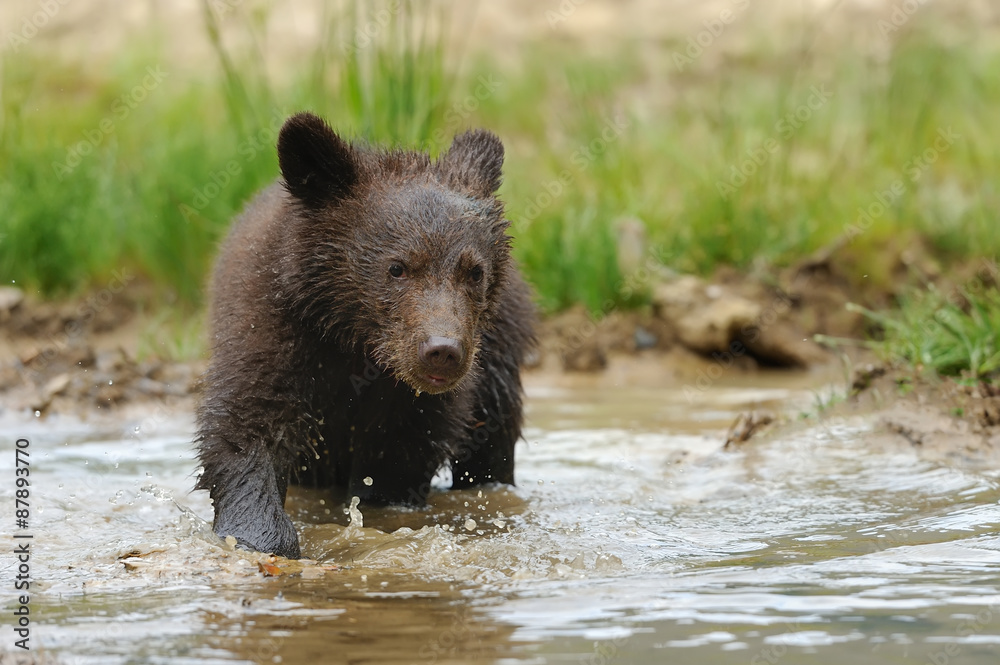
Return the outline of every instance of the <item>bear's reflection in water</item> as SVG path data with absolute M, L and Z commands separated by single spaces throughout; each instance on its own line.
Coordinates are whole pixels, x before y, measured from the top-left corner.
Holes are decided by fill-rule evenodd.
M 256 663 L 336 663 L 359 662 L 382 663 L 451 663 L 488 662 L 513 655 L 510 637 L 516 628 L 494 620 L 468 602 L 458 585 L 444 581 L 429 586 L 425 581 L 409 591 L 400 577 L 383 573 L 363 575 L 363 579 L 345 572 L 342 584 L 333 583 L 330 576 L 320 579 L 289 578 L 273 581 L 281 596 L 275 600 L 254 599 L 242 605 L 235 616 L 222 612 L 206 612 L 203 617 L 206 624 L 217 626 L 217 633 L 207 641 L 216 649 L 223 650 L 230 656 Z M 390 587 L 392 591 L 383 590 L 383 584 Z

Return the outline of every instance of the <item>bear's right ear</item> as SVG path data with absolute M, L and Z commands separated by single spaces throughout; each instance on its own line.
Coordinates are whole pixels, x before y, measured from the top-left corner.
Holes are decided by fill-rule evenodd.
M 289 118 L 280 129 L 277 146 L 280 169 L 288 192 L 309 207 L 318 209 L 347 195 L 358 180 L 358 171 L 351 146 L 345 142 L 319 117 L 310 113 L 299 113 Z

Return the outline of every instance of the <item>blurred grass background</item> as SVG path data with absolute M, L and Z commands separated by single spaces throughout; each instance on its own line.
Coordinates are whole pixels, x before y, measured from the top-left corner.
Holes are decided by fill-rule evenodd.
M 146 278 L 165 301 L 198 307 L 217 244 L 243 203 L 278 174 L 274 144 L 280 120 L 297 110 L 314 110 L 347 136 L 440 152 L 465 128 L 483 126 L 500 134 L 508 148 L 502 195 L 516 236 L 515 251 L 547 312 L 582 303 L 594 312 L 625 303 L 615 248 L 620 219 L 640 219 L 660 262 L 677 271 L 707 274 L 722 265 L 762 271 L 791 264 L 847 236 L 869 280 L 892 279 L 880 272 L 879 249 L 886 238 L 922 235 L 945 266 L 997 256 L 1000 245 L 1000 48 L 987 27 L 966 16 L 947 23 L 927 6 L 872 48 L 822 37 L 822 20 L 791 27 L 790 47 L 777 48 L 767 33 L 727 23 L 748 45 L 732 54 L 713 42 L 699 50 L 691 46 L 703 31 L 642 43 L 627 39 L 592 50 L 563 38 L 527 39 L 514 54 L 449 39 L 448 5 L 396 1 L 324 4 L 318 38 L 281 78 L 270 73 L 264 36 L 278 4 L 252 2 L 221 15 L 206 1 L 195 31 L 207 39 L 215 56 L 189 72 L 170 67 L 162 33 L 139 34 L 99 73 L 68 60 L 57 60 L 32 43 L 3 52 L 0 95 L 0 278 L 50 298 L 101 286 L 125 267 Z M 237 47 L 225 41 L 226 31 L 248 35 Z

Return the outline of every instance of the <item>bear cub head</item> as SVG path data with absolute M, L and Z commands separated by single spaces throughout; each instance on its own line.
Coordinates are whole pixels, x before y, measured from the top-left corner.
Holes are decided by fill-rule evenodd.
M 483 129 L 458 135 L 448 150 L 432 161 L 426 153 L 397 150 L 379 150 L 343 141 L 320 117 L 302 112 L 287 120 L 278 137 L 278 158 L 292 210 L 286 231 L 289 247 L 278 270 L 281 293 L 296 316 L 313 324 L 321 339 L 346 351 L 361 351 L 416 391 L 436 394 L 456 389 L 475 374 L 475 360 L 483 334 L 489 332 L 512 266 L 503 204 L 494 196 L 500 184 L 504 150 L 499 138 Z

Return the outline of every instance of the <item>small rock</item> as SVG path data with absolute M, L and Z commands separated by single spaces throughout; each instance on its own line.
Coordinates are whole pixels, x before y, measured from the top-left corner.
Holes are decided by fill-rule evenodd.
M 637 350 L 656 348 L 659 339 L 653 334 L 640 326 L 636 326 L 634 333 L 635 346 Z
M 751 335 L 742 340 L 750 353 L 761 361 L 773 366 L 786 367 L 806 367 L 828 361 L 830 357 L 819 345 L 805 337 L 802 330 L 785 321 L 777 321 L 768 326 L 761 325 L 758 330 L 759 335 Z
M 24 294 L 22 290 L 15 287 L 0 287 L 0 316 L 7 315 L 24 301 Z
M 669 319 L 671 312 L 678 309 L 685 310 L 705 302 L 705 292 L 706 286 L 703 280 L 691 275 L 684 275 L 674 280 L 657 285 L 654 291 L 652 299 L 654 309 L 660 317 Z
M 42 390 L 44 398 L 48 403 L 54 396 L 58 395 L 64 391 L 70 383 L 71 379 L 70 375 L 66 373 L 55 376 L 45 384 Z
M 788 367 L 804 367 L 828 360 L 829 356 L 798 327 L 787 320 L 787 299 L 777 300 L 766 308 L 761 303 L 734 293 L 731 287 L 718 284 L 708 284 L 694 276 L 685 276 L 658 286 L 653 295 L 654 312 L 659 320 L 670 322 L 676 333 L 677 340 L 690 350 L 707 355 L 714 353 L 729 353 L 739 356 L 745 354 L 768 365 Z
M 151 568 L 151 564 L 138 558 L 128 558 L 122 560 L 125 570 L 129 572 L 135 572 Z
M 688 348 L 704 354 L 729 351 L 731 343 L 740 337 L 742 328 L 752 325 L 762 312 L 761 306 L 748 300 L 734 296 L 722 295 L 702 306 L 681 316 L 675 322 L 679 340 Z

